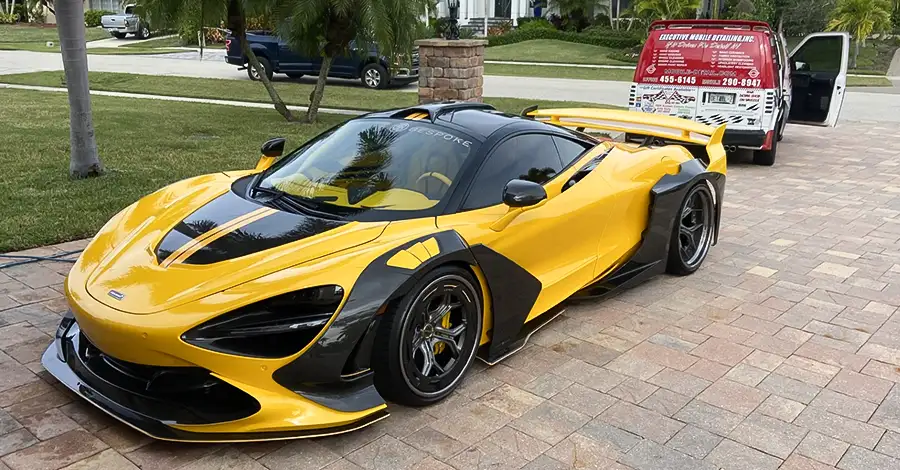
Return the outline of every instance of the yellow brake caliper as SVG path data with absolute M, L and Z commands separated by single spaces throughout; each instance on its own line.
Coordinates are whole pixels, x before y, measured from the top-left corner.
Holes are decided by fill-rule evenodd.
M 446 329 L 450 329 L 450 311 L 441 319 L 441 324 L 442 328 Z M 434 345 L 434 351 L 435 355 L 439 354 L 445 350 L 446 344 L 442 341 Z

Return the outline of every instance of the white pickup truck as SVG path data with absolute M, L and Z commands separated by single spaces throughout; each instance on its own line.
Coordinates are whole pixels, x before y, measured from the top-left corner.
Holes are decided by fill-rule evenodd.
M 114 37 L 118 39 L 123 39 L 128 34 L 134 34 L 139 39 L 146 39 L 150 37 L 150 29 L 147 21 L 141 19 L 135 12 L 135 4 L 129 4 L 125 6 L 123 14 L 109 15 L 102 16 L 101 21 L 102 27 Z

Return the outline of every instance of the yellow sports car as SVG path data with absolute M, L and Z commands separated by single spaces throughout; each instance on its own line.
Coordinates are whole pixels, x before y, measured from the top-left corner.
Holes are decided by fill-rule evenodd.
M 491 365 L 522 348 L 530 334 L 556 316 L 567 297 L 602 294 L 662 272 L 689 274 L 700 266 L 717 237 L 727 164 L 721 141 L 724 130 L 672 117 L 595 109 L 526 110 L 522 116 L 504 114 L 485 104 L 450 102 L 368 114 L 332 128 L 282 158 L 283 138 L 267 142 L 255 170 L 216 173 L 181 181 L 141 199 L 112 218 L 86 248 L 65 282 L 70 309 L 41 361 L 48 371 L 79 395 L 116 418 L 155 438 L 185 441 L 242 441 L 321 436 L 359 429 L 386 417 L 386 400 L 416 407 L 435 403 L 453 391 L 477 356 Z M 636 144 L 608 138 L 621 133 L 644 138 Z

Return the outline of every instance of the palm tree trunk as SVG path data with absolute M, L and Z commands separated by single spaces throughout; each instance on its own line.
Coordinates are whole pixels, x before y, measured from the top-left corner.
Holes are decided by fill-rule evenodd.
M 246 32 L 242 30 L 238 34 L 238 40 L 241 45 L 243 54 L 248 58 L 249 65 L 255 69 L 260 78 L 275 108 L 286 120 L 290 122 L 295 120 L 294 116 L 284 103 L 277 92 L 266 74 L 263 70 L 255 54 L 250 47 L 246 36 Z
M 85 178 L 101 175 L 104 169 L 99 159 L 92 120 L 92 114 L 88 76 L 88 68 L 85 39 L 84 13 L 82 0 L 57 0 L 56 5 L 57 24 L 64 67 L 70 108 L 70 176 L 74 178 Z
M 857 59 L 860 51 L 860 42 L 861 42 L 859 38 L 857 38 L 855 45 L 855 49 L 854 54 L 852 59 L 851 68 L 856 68 Z
M 333 57 L 325 55 L 322 60 L 320 71 L 316 85 L 310 97 L 310 101 L 307 113 L 307 121 L 311 123 L 316 121 L 318 110 L 322 100 L 327 79 L 330 68 L 333 62 Z

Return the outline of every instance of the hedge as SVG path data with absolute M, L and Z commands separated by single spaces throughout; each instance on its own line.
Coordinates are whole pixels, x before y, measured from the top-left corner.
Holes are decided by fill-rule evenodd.
M 516 30 L 502 35 L 492 36 L 488 38 L 489 43 L 487 47 L 506 45 L 530 40 L 543 39 L 559 40 L 569 42 L 588 44 L 618 49 L 630 48 L 641 44 L 641 40 L 634 37 L 619 35 L 615 36 L 599 35 L 589 35 L 568 31 L 562 31 L 551 29 L 529 29 L 524 31 Z
M 101 20 L 102 16 L 107 15 L 112 15 L 116 13 L 106 10 L 88 10 L 84 12 L 85 22 L 86 27 L 96 27 L 101 26 Z

